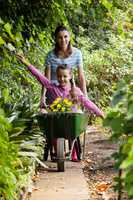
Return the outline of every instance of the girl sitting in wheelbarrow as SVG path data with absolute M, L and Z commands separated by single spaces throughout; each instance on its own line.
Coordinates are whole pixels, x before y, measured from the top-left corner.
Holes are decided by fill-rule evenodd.
M 77 106 L 77 102 L 83 107 L 87 110 L 97 115 L 98 116 L 102 117 L 104 116 L 102 111 L 91 101 L 87 98 L 86 98 L 80 89 L 73 84 L 72 79 L 72 71 L 70 66 L 62 65 L 58 66 L 56 71 L 57 79 L 59 83 L 59 85 L 52 84 L 42 73 L 27 61 L 23 55 L 17 55 L 17 57 L 22 63 L 26 65 L 28 70 L 32 73 L 32 75 L 36 77 L 36 78 L 41 84 L 43 86 L 47 89 L 48 92 L 50 97 L 50 102 L 48 103 L 52 104 L 54 100 L 56 100 L 58 97 L 70 99 L 72 102 L 74 99 L 75 105 L 72 109 L 73 109 L 72 112 L 76 112 Z

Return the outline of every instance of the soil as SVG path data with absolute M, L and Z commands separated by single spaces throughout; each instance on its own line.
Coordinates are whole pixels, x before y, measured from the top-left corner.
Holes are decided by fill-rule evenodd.
M 115 168 L 114 165 L 114 161 L 112 155 L 114 153 L 118 150 L 118 145 L 114 143 L 109 140 L 110 136 L 107 132 L 99 127 L 91 127 L 87 129 L 88 134 L 86 134 L 86 146 L 85 159 L 83 162 L 83 171 L 88 184 L 89 194 L 90 192 L 90 199 L 88 200 L 116 200 L 118 199 L 118 195 L 114 190 L 113 188 L 115 184 L 114 179 L 114 177 L 118 176 L 118 172 Z M 122 196 L 121 200 L 128 200 L 128 199 L 125 193 L 123 193 Z

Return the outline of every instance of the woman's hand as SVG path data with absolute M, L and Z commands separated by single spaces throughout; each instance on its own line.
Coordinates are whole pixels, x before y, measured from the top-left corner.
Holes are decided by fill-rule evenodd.
M 101 117 L 103 119 L 105 119 L 105 115 L 103 111 Z
M 74 86 L 72 87 L 71 88 L 70 93 L 73 103 L 78 103 L 78 96 Z
M 26 59 L 23 55 L 19 54 L 16 54 L 16 56 L 21 62 L 27 66 L 31 65 L 30 64 L 28 60 L 26 60 Z

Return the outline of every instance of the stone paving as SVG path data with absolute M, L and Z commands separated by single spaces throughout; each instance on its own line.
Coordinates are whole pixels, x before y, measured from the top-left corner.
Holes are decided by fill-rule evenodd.
M 51 172 L 44 172 L 40 174 L 40 178 L 36 185 L 39 189 L 40 190 L 33 191 L 31 198 L 31 200 L 88 200 L 89 198 L 88 190 L 86 181 L 82 171 L 82 162 L 77 162 L 65 161 L 65 172 L 57 172 L 56 169 L 56 163 L 49 162 L 45 163 L 53 169 L 55 169 Z

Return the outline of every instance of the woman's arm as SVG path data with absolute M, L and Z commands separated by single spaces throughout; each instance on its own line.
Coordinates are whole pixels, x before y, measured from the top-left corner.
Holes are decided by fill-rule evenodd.
M 84 95 L 87 97 L 87 95 L 86 82 L 85 78 L 83 66 L 83 58 L 82 53 L 78 48 L 77 51 L 76 57 L 77 61 L 77 70 L 78 74 L 79 86 Z
M 78 76 L 79 82 L 79 86 L 85 96 L 87 97 L 87 93 L 86 82 L 84 74 L 83 67 L 79 66 L 78 69 Z
M 48 66 L 46 66 L 45 71 L 45 75 L 50 81 L 51 79 L 51 66 L 49 64 Z

